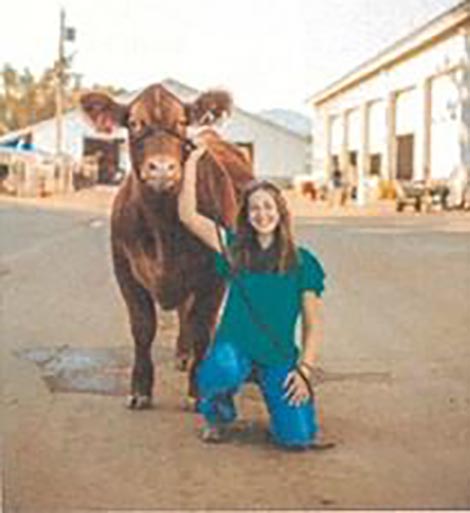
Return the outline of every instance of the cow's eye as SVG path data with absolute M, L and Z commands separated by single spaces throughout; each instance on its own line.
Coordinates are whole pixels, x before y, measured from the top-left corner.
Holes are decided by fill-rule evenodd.
M 140 132 L 145 128 L 146 124 L 144 121 L 134 119 L 129 121 L 129 128 L 130 128 L 132 132 L 136 133 Z

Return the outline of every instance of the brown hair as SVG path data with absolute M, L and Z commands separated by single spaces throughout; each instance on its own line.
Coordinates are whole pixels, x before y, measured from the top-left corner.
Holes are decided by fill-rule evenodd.
M 283 273 L 287 271 L 297 264 L 296 252 L 291 229 L 291 216 L 285 199 L 282 194 L 281 190 L 273 183 L 265 180 L 259 181 L 256 180 L 249 183 L 244 190 L 242 195 L 240 208 L 237 216 L 236 231 L 237 235 L 235 243 L 232 250 L 232 261 L 235 271 L 242 268 L 250 269 L 252 264 L 252 256 L 256 246 L 256 233 L 249 220 L 248 214 L 249 198 L 257 191 L 262 190 L 268 192 L 274 200 L 280 216 L 279 223 L 275 230 L 275 235 L 274 244 L 276 244 L 278 262 L 276 262 L 278 271 Z

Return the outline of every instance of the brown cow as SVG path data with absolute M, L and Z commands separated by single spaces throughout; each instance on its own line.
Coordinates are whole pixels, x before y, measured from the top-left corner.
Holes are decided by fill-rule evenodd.
M 201 94 L 192 104 L 185 104 L 161 85 L 157 84 L 147 88 L 128 105 L 121 105 L 102 93 L 88 93 L 81 98 L 82 109 L 98 131 L 110 132 L 116 125 L 128 128 L 132 171 L 121 186 L 114 201 L 111 220 L 111 246 L 115 273 L 128 310 L 131 329 L 135 344 L 135 355 L 128 406 L 137 410 L 151 405 L 154 376 L 151 349 L 157 326 L 156 301 L 165 310 L 177 309 L 180 322 L 179 347 L 191 347 L 194 355 L 189 374 L 189 396 L 196 397 L 195 371 L 207 347 L 223 294 L 223 282 L 214 274 L 213 253 L 183 226 L 177 215 L 177 200 L 185 158 L 189 153 L 186 127 L 212 123 L 231 110 L 231 98 L 225 91 L 211 91 Z M 198 166 L 198 207 L 200 211 L 227 226 L 233 226 L 237 209 L 237 199 L 244 184 L 252 178 L 251 166 L 237 147 L 214 136 Z

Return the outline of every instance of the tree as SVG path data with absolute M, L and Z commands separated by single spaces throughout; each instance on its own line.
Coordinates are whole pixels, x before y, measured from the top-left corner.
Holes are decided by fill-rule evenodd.
M 28 68 L 19 73 L 9 63 L 5 64 L 1 73 L 3 85 L 0 89 L 0 133 L 23 128 L 54 116 L 56 111 L 56 74 L 57 64 L 52 68 L 46 69 L 37 79 Z M 80 76 L 70 72 L 71 60 L 67 59 L 63 64 L 64 111 L 78 107 L 80 95 L 84 92 L 80 83 Z M 124 89 L 111 86 L 102 86 L 96 85 L 93 89 L 99 89 L 113 95 L 125 93 Z
M 18 128 L 18 118 L 17 114 L 18 106 L 18 99 L 20 95 L 18 74 L 14 68 L 8 64 L 5 64 L 2 72 L 3 84 L 3 92 L 0 99 L 1 101 L 2 108 L 0 112 L 0 121 L 10 129 Z

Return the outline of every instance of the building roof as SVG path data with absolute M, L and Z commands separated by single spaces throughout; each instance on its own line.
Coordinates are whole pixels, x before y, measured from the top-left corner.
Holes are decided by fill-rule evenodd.
M 307 140 L 309 138 L 303 132 L 284 126 L 264 117 L 264 116 L 255 114 L 244 110 L 234 105 L 234 111 L 259 123 L 261 123 L 272 128 L 297 137 Z M 167 87 L 177 96 L 184 101 L 191 101 L 201 94 L 201 91 L 188 86 L 172 78 L 168 78 L 162 81 L 162 84 Z
M 276 130 L 297 138 L 307 141 L 309 137 L 299 131 L 276 123 L 259 115 L 245 111 L 238 107 L 234 106 L 234 111 L 257 122 Z M 183 101 L 192 101 L 202 92 L 171 78 L 168 78 L 160 82 L 174 94 Z M 0 143 L 14 138 L 21 137 L 43 124 L 53 122 L 55 118 L 49 118 L 32 125 L 4 134 L 0 138 Z M 118 101 L 127 103 L 133 100 L 144 88 L 125 93 L 117 97 Z M 79 111 L 78 107 L 64 113 L 64 118 L 76 115 Z
M 402 60 L 411 56 L 432 44 L 447 37 L 470 22 L 470 0 L 465 0 L 453 8 L 443 13 L 383 50 L 378 54 L 356 67 L 340 78 L 322 90 L 309 97 L 308 102 L 318 105 L 378 73 L 387 69 L 398 61 Z

